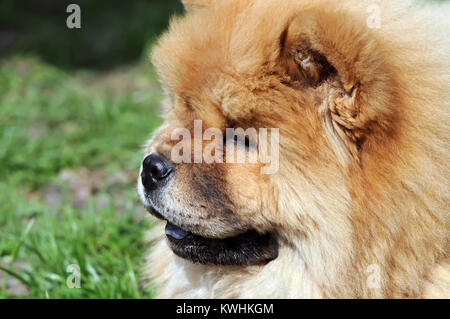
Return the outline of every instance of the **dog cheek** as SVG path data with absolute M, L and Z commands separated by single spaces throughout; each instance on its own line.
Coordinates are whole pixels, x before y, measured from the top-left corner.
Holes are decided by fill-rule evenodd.
M 263 208 L 263 198 L 266 192 L 266 181 L 260 173 L 260 165 L 244 164 L 227 164 L 226 177 L 229 193 L 231 199 L 235 205 L 237 217 L 245 223 L 253 223 L 253 219 L 258 216 Z

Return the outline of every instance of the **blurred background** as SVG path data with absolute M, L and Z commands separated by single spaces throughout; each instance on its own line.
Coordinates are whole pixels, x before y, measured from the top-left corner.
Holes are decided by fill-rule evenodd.
M 153 296 L 152 287 L 142 288 L 139 271 L 146 246 L 142 240 L 145 232 L 152 225 L 138 200 L 135 186 L 142 157 L 141 146 L 160 121 L 157 116 L 161 93 L 156 77 L 148 58 L 148 54 L 156 38 L 166 27 L 171 16 L 184 12 L 179 0 L 79 0 L 75 1 L 55 0 L 1 0 L 0 5 L 0 298 L 26 297 L 31 298 L 145 298 Z M 70 29 L 66 27 L 67 7 L 72 2 L 81 7 L 81 29 Z M 66 280 L 73 282 L 73 269 L 68 265 L 77 265 L 80 269 L 81 288 L 69 288 Z

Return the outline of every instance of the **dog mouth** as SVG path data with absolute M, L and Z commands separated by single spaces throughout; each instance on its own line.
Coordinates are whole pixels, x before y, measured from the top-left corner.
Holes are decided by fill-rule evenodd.
M 166 239 L 170 249 L 179 257 L 189 260 L 194 263 L 220 265 L 234 265 L 238 266 L 259 265 L 264 265 L 278 257 L 279 244 L 274 233 L 269 232 L 263 233 L 247 228 L 241 232 L 234 232 L 232 236 L 226 237 L 214 238 L 214 236 L 203 237 L 196 232 L 194 233 L 183 228 L 186 227 L 176 225 L 167 219 L 155 206 L 148 194 L 142 191 L 142 200 L 148 212 L 157 218 L 167 222 L 165 230 Z
M 270 233 L 261 234 L 254 230 L 250 230 L 232 237 L 217 239 L 219 238 L 207 238 L 194 234 L 179 227 L 168 221 L 165 228 L 165 233 L 169 246 L 176 255 L 189 260 L 195 263 L 221 265 L 263 265 L 277 258 L 278 254 L 278 244 L 273 235 Z
M 204 237 L 186 230 L 168 221 L 159 211 L 152 207 L 146 207 L 151 214 L 159 219 L 166 221 L 165 233 L 168 245 L 175 254 L 180 257 L 189 260 L 194 263 L 202 264 L 247 266 L 252 265 L 264 265 L 278 257 L 278 251 L 279 247 L 278 242 L 273 234 L 269 232 L 261 234 L 255 230 L 249 230 L 227 238 L 216 238 Z

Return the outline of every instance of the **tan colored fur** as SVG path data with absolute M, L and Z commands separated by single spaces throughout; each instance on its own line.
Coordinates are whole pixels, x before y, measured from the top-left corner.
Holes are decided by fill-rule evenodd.
M 167 246 L 160 226 L 154 228 L 148 238 L 153 246 L 144 272 L 157 285 L 159 298 L 393 298 L 450 297 L 449 208 L 449 153 L 450 76 L 449 5 L 421 7 L 408 1 L 246 0 L 205 1 L 196 1 L 185 17 L 175 19 L 155 49 L 153 58 L 168 96 L 164 117 L 167 123 L 185 123 L 194 118 L 202 119 L 208 126 L 224 128 L 226 119 L 251 127 L 280 127 L 280 169 L 275 175 L 259 176 L 250 168 L 226 165 L 227 189 L 237 206 L 239 220 L 245 223 L 251 221 L 259 231 L 276 231 L 280 245 L 279 257 L 266 265 L 250 267 L 199 265 L 175 256 Z M 317 86 L 305 88 L 287 87 L 280 84 L 297 76 L 318 83 L 318 73 L 306 55 L 310 48 L 320 51 L 337 70 L 338 75 Z M 368 6 L 379 4 L 381 16 L 380 29 L 367 27 Z M 177 187 L 180 198 L 189 201 L 188 171 Z M 163 137 L 150 143 L 148 151 L 164 152 L 170 145 Z M 279 46 L 280 37 L 286 29 L 285 42 L 290 51 L 284 56 Z M 380 279 L 376 288 L 370 285 L 373 272 L 379 271 Z M 297 65 L 303 66 L 303 73 L 295 74 Z M 283 78 L 283 69 L 293 70 Z

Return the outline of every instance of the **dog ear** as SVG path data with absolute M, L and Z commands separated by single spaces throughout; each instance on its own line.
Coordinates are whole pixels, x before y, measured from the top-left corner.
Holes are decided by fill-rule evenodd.
M 182 0 L 182 2 L 186 10 L 187 11 L 191 11 L 195 10 L 199 8 L 207 7 L 210 4 L 211 0 Z
M 333 145 L 344 160 L 349 156 L 358 158 L 359 152 L 367 137 L 378 129 L 388 129 L 389 121 L 392 117 L 393 81 L 388 75 L 389 71 L 382 53 L 364 21 L 359 21 L 340 12 L 326 12 L 309 10 L 292 19 L 281 37 L 282 49 L 281 59 L 290 81 L 298 87 L 312 92 L 318 110 L 330 140 Z

